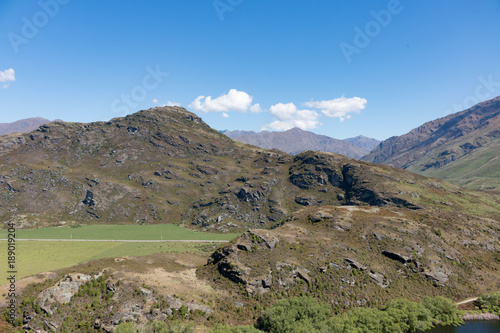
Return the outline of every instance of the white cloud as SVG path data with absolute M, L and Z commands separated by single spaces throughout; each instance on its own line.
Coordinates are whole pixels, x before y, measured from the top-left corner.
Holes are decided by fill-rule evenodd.
M 310 110 L 300 110 L 292 103 L 282 104 L 284 103 L 279 103 L 270 107 L 270 112 L 277 120 L 269 124 L 265 125 L 262 129 L 280 130 L 288 130 L 292 128 L 297 127 L 303 130 L 308 130 L 316 128 L 320 124 L 318 120 L 319 115 L 317 112 Z
M 207 112 L 228 112 L 232 111 L 245 112 L 249 110 L 252 112 L 258 112 L 261 110 L 259 104 L 251 105 L 253 98 L 245 92 L 232 89 L 227 93 L 213 99 L 211 96 L 206 97 L 204 96 L 199 96 L 188 106 L 196 110 Z
M 223 112 L 222 115 L 223 118 L 228 118 L 229 116 L 229 114 L 225 112 Z
M 171 101 L 169 101 L 163 106 L 181 106 L 181 104 L 177 102 L 173 101 L 175 102 Z
M 332 100 L 320 101 L 312 101 L 304 103 L 305 106 L 320 109 L 322 113 L 326 115 L 327 117 L 338 118 L 342 121 L 351 117 L 349 113 L 359 113 L 363 109 L 365 109 L 367 101 L 366 99 L 357 97 L 349 98 L 345 98 L 343 95 L 341 98 L 337 98 Z
M 151 101 L 155 104 L 158 104 L 159 103 L 158 99 L 153 99 L 153 101 Z
M 257 104 L 252 105 L 250 108 L 250 112 L 253 113 L 258 113 L 263 111 L 260 105 L 260 104 L 257 103 Z
M 3 71 L 0 71 L 0 82 L 5 83 L 1 86 L 5 89 L 10 85 L 5 82 L 11 82 L 15 81 L 15 71 L 11 68 L 10 68 Z

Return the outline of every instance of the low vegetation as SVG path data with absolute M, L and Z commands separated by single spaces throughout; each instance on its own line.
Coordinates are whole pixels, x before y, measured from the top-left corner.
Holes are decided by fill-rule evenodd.
M 218 326 L 210 332 L 217 333 L 259 332 L 259 329 L 269 333 L 329 332 L 333 333 L 364 332 L 377 332 L 388 333 L 425 331 L 437 325 L 450 325 L 457 326 L 463 324 L 463 320 L 459 317 L 456 305 L 450 300 L 442 297 L 426 298 L 420 303 L 414 302 L 404 299 L 393 300 L 380 309 L 374 308 L 358 308 L 344 314 L 331 316 L 332 310 L 330 304 L 318 303 L 315 299 L 308 297 L 302 297 L 282 300 L 265 310 L 255 328 L 250 326 L 240 327 Z
M 478 299 L 477 303 L 480 310 L 485 313 L 490 313 L 495 314 L 500 316 L 500 292 L 494 292 L 496 293 L 491 293 L 484 295 L 483 295 Z

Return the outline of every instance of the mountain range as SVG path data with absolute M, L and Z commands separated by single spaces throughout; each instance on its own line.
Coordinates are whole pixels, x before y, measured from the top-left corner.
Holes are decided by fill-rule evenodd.
M 0 219 L 13 222 L 18 229 L 85 224 L 139 224 L 170 223 L 181 224 L 200 231 L 241 232 L 240 236 L 215 251 L 189 275 L 181 259 L 166 267 L 164 260 L 155 272 L 164 280 L 177 276 L 182 283 L 187 279 L 204 290 L 194 288 L 181 295 L 164 295 L 160 284 L 148 279 L 135 283 L 124 267 L 135 259 L 129 257 L 96 261 L 56 272 L 54 278 L 27 290 L 19 307 L 19 312 L 29 314 L 31 328 L 62 327 L 69 313 L 77 311 L 85 316 L 81 320 L 98 327 L 117 326 L 121 319 L 135 321 L 164 320 L 169 316 L 182 319 L 180 307 L 191 309 L 189 317 L 206 326 L 216 323 L 253 323 L 262 313 L 262 307 L 275 303 L 277 299 L 307 294 L 332 305 L 336 314 L 361 306 L 376 306 L 394 298 L 403 297 L 416 301 L 425 296 L 441 295 L 457 299 L 498 289 L 500 218 L 500 197 L 494 193 L 476 191 L 386 165 L 367 162 L 328 152 L 306 151 L 293 156 L 278 150 L 269 150 L 236 141 L 211 128 L 199 117 L 180 107 L 157 107 L 106 122 L 82 123 L 52 122 L 26 134 L 13 133 L 0 136 Z M 69 299 L 77 292 L 80 277 L 90 280 L 90 275 L 103 277 L 87 286 L 98 288 L 90 293 L 79 292 L 77 301 L 63 305 L 56 300 L 63 288 Z M 94 312 L 100 292 L 114 296 L 105 300 L 114 305 Z M 158 257 L 149 257 L 137 264 L 142 273 L 153 273 L 151 265 Z
M 404 135 L 390 138 L 382 142 L 369 154 L 362 158 L 367 161 L 385 164 L 406 169 L 413 172 L 450 181 L 462 186 L 474 189 L 500 189 L 500 96 L 496 98 L 480 103 L 468 109 L 424 124 Z
M 316 150 L 341 154 L 353 158 L 360 158 L 370 152 L 375 146 L 379 144 L 378 140 L 360 136 L 343 140 L 336 139 L 323 135 L 319 135 L 309 131 L 305 131 L 298 128 L 294 128 L 289 130 L 281 132 L 264 131 L 258 132 L 237 130 L 233 131 L 225 130 L 221 132 L 227 136 L 238 141 L 268 149 L 278 149 L 284 152 L 294 155 L 307 150 Z
M 20 120 L 10 123 L 0 123 L 0 135 L 11 133 L 25 133 L 30 132 L 36 129 L 40 126 L 51 122 L 50 120 L 40 117 L 33 118 L 29 118 Z

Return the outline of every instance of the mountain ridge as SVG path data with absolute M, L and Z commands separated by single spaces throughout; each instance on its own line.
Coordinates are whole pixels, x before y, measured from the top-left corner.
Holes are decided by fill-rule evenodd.
M 298 128 L 294 128 L 281 132 L 264 131 L 258 132 L 237 130 L 233 131 L 225 130 L 220 132 L 231 138 L 245 143 L 255 145 L 267 149 L 278 149 L 287 153 L 294 155 L 307 150 L 316 150 L 337 153 L 353 158 L 360 158 L 368 153 L 379 141 L 377 140 L 360 136 L 343 140 L 336 139 L 325 135 L 320 135 L 309 131 L 305 131 Z
M 500 166 L 495 159 L 496 153 L 500 147 L 500 96 L 478 104 L 466 110 L 427 122 L 404 135 L 390 138 L 382 142 L 370 153 L 361 159 L 368 161 L 399 167 L 422 174 L 450 180 L 460 185 L 472 188 L 484 188 L 493 184 L 493 188 L 498 188 L 500 184 L 500 174 L 493 171 L 493 177 L 491 171 Z M 480 153 L 483 162 L 489 165 L 484 171 L 470 170 L 465 166 L 474 164 L 474 155 Z M 454 165 L 458 165 L 457 170 L 454 170 Z
M 34 117 L 30 118 L 22 119 L 14 122 L 8 123 L 0 123 L 0 135 L 12 133 L 25 133 L 30 132 L 36 129 L 40 126 L 51 122 L 50 120 L 40 117 Z M 59 121 L 58 119 L 54 121 Z

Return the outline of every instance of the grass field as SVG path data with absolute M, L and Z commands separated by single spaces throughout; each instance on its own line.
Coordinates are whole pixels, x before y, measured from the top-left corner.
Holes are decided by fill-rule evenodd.
M 153 243 L 139 242 L 130 243 L 124 242 L 95 242 L 91 241 L 85 242 L 45 241 L 16 241 L 16 259 L 17 279 L 41 272 L 60 269 L 92 260 L 108 257 L 140 256 L 163 252 L 205 252 L 209 252 L 221 244 L 168 242 L 157 242 Z M 69 227 L 43 228 L 31 230 L 16 230 L 16 239 L 75 239 L 98 240 L 197 240 L 203 241 L 218 240 L 229 240 L 235 238 L 239 234 L 221 234 L 198 232 L 174 225 L 86 225 L 74 228 Z M 0 259 L 0 285 L 6 283 L 7 269 L 7 241 L 0 241 Z M 7 239 L 7 230 L 0 230 L 0 239 Z
M 160 243 L 134 243 L 112 242 L 64 242 L 56 241 L 52 242 L 46 241 L 20 241 L 16 243 L 16 259 L 17 279 L 42 272 L 59 269 L 83 263 L 92 260 L 108 257 L 141 256 L 163 252 L 207 252 L 207 254 L 221 244 L 197 243 L 180 243 L 176 242 Z M 7 275 L 7 241 L 0 241 L 0 248 L 6 251 L 0 251 L 0 285 L 7 283 L 6 279 Z
M 29 230 L 16 230 L 16 239 L 77 239 L 100 240 L 203 240 L 230 240 L 238 236 L 238 234 L 221 234 L 198 232 L 171 224 L 164 224 L 160 225 L 87 225 L 76 227 L 60 227 L 44 228 Z M 0 230 L 0 239 L 7 239 L 7 230 Z

